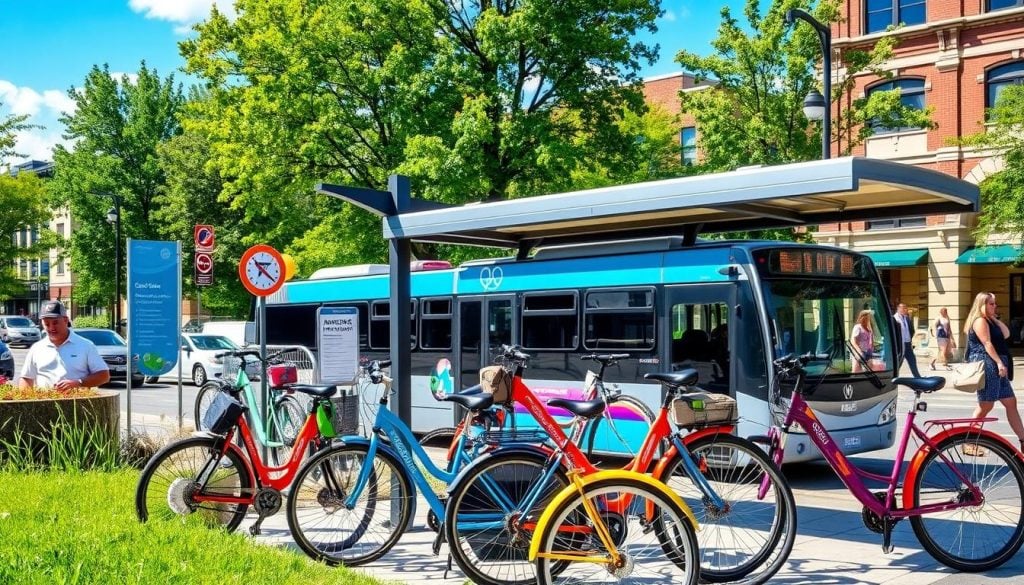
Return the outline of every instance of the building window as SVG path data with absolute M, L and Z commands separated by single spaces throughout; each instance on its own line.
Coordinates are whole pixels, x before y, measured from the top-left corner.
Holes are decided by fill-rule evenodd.
M 867 33 L 884 32 L 889 26 L 910 25 L 922 24 L 926 22 L 926 0 L 866 0 L 866 25 Z
M 870 221 L 866 222 L 866 230 L 881 230 L 903 228 L 911 228 L 926 227 L 926 217 L 912 217 L 907 218 Z
M 680 142 L 681 144 L 681 160 L 683 164 L 688 166 L 696 164 L 697 160 L 696 127 L 686 127 L 681 130 Z
M 64 271 L 65 261 L 62 259 L 57 262 L 57 264 L 55 269 L 57 275 L 63 275 Z
M 1018 61 L 990 69 L 986 74 L 986 107 L 991 108 L 995 106 L 999 96 L 1004 89 L 1011 85 L 1019 85 L 1024 83 L 1024 61 Z
M 57 223 L 56 226 L 56 232 L 59 236 L 63 237 L 65 236 L 64 229 L 64 223 Z
M 914 109 L 923 110 L 925 106 L 924 79 L 897 79 L 871 86 L 867 91 L 869 97 L 873 92 L 899 90 L 902 105 Z M 884 126 L 878 121 L 872 121 L 871 126 L 874 130 L 875 134 L 896 132 L 919 129 L 918 127 L 909 127 L 889 128 Z
M 1024 0 L 988 0 L 987 4 L 988 4 L 987 10 L 991 11 L 1024 6 Z

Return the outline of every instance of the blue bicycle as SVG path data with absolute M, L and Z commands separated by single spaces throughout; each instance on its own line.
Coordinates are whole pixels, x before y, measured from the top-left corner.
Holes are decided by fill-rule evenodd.
M 435 520 L 445 516 L 445 499 L 434 491 L 431 480 L 447 485 L 453 482 L 462 470 L 482 452 L 491 450 L 502 442 L 502 452 L 516 453 L 517 458 L 535 462 L 538 472 L 545 464 L 546 452 L 535 444 L 543 440 L 534 430 L 518 433 L 514 430 L 494 431 L 487 429 L 494 396 L 475 387 L 454 394 L 434 395 L 437 399 L 460 405 L 467 410 L 463 428 L 471 430 L 460 434 L 447 469 L 442 469 L 432 461 L 406 424 L 387 408 L 392 381 L 382 370 L 390 365 L 390 361 L 373 361 L 364 369 L 364 376 L 383 389 L 370 438 L 347 436 L 342 438 L 343 445 L 313 455 L 296 476 L 287 506 L 287 519 L 296 543 L 311 557 L 331 565 L 357 566 L 377 560 L 391 549 L 411 523 L 415 510 L 417 488 L 421 491 Z M 553 494 L 569 483 L 563 472 L 560 481 L 551 482 L 545 489 Z M 442 533 L 438 531 L 435 554 L 440 546 Z

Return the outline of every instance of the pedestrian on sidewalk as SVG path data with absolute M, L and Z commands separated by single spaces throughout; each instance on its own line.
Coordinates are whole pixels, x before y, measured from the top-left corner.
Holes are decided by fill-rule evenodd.
M 964 361 L 973 362 L 985 361 L 984 386 L 978 390 L 978 405 L 974 411 L 973 418 L 985 417 L 993 408 L 996 401 L 1001 402 L 1007 412 L 1007 420 L 1011 428 L 1017 436 L 1022 449 L 1024 449 L 1024 428 L 1011 383 L 1013 375 L 1012 360 L 1007 342 L 1009 335 L 1009 328 L 996 317 L 996 299 L 994 293 L 984 292 L 978 294 L 966 319 L 964 332 L 968 336 Z
M 897 312 L 892 316 L 900 331 L 897 332 L 898 338 L 902 340 L 903 348 L 903 358 L 907 363 L 911 371 L 913 377 L 921 377 L 913 350 L 912 342 L 913 334 L 912 319 L 909 314 L 909 309 L 905 303 L 899 303 L 897 307 Z M 898 372 L 902 363 L 895 364 L 895 371 Z
M 60 301 L 49 301 L 43 305 L 39 315 L 47 336 L 33 344 L 26 355 L 20 378 L 19 388 L 25 391 L 34 387 L 51 388 L 63 392 L 82 387 L 97 387 L 109 381 L 110 377 L 109 369 L 93 343 L 70 330 L 66 309 Z
M 949 364 L 952 356 L 952 352 L 956 345 L 947 309 L 944 307 L 940 309 L 940 315 L 934 323 L 931 332 L 936 340 L 938 349 L 936 358 L 931 361 L 931 370 L 936 370 L 935 364 L 937 360 L 948 370 L 953 369 Z
M 873 311 L 869 309 L 860 311 L 857 318 L 857 323 L 853 326 L 850 337 L 850 345 L 857 354 L 853 356 L 852 373 L 858 373 L 864 371 L 866 364 L 868 367 L 873 356 L 874 340 L 871 322 Z

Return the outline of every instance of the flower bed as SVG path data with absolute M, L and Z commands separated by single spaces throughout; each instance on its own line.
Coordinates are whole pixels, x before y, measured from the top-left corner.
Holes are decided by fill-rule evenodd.
M 0 456 L 12 447 L 27 448 L 41 456 L 45 455 L 47 443 L 55 437 L 70 435 L 88 437 L 91 445 L 95 446 L 97 437 L 110 445 L 102 445 L 103 450 L 111 446 L 116 453 L 119 439 L 119 394 L 114 391 L 91 389 L 80 389 L 65 393 L 54 390 L 40 390 L 20 391 L 10 385 L 0 386 Z

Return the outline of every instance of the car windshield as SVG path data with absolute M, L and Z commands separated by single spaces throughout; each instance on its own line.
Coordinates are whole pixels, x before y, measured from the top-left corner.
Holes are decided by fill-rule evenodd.
M 77 334 L 87 339 L 96 345 L 109 346 L 125 346 L 126 344 L 114 331 L 106 330 L 76 330 Z
M 7 319 L 7 327 L 34 327 L 34 325 L 29 319 L 22 317 L 16 317 Z
M 808 352 L 832 355 L 831 363 L 813 362 L 806 367 L 810 375 L 862 373 L 891 370 L 893 356 L 886 349 L 886 340 L 891 340 L 891 320 L 878 285 L 873 282 L 838 280 L 833 281 L 796 279 L 788 280 L 766 279 L 765 285 L 770 317 L 773 321 L 774 351 L 776 357 L 792 353 L 803 354 Z M 867 327 L 858 326 L 858 319 L 862 314 L 866 316 Z
M 229 350 L 238 349 L 238 346 L 227 337 L 216 335 L 201 335 L 189 337 L 198 350 Z

